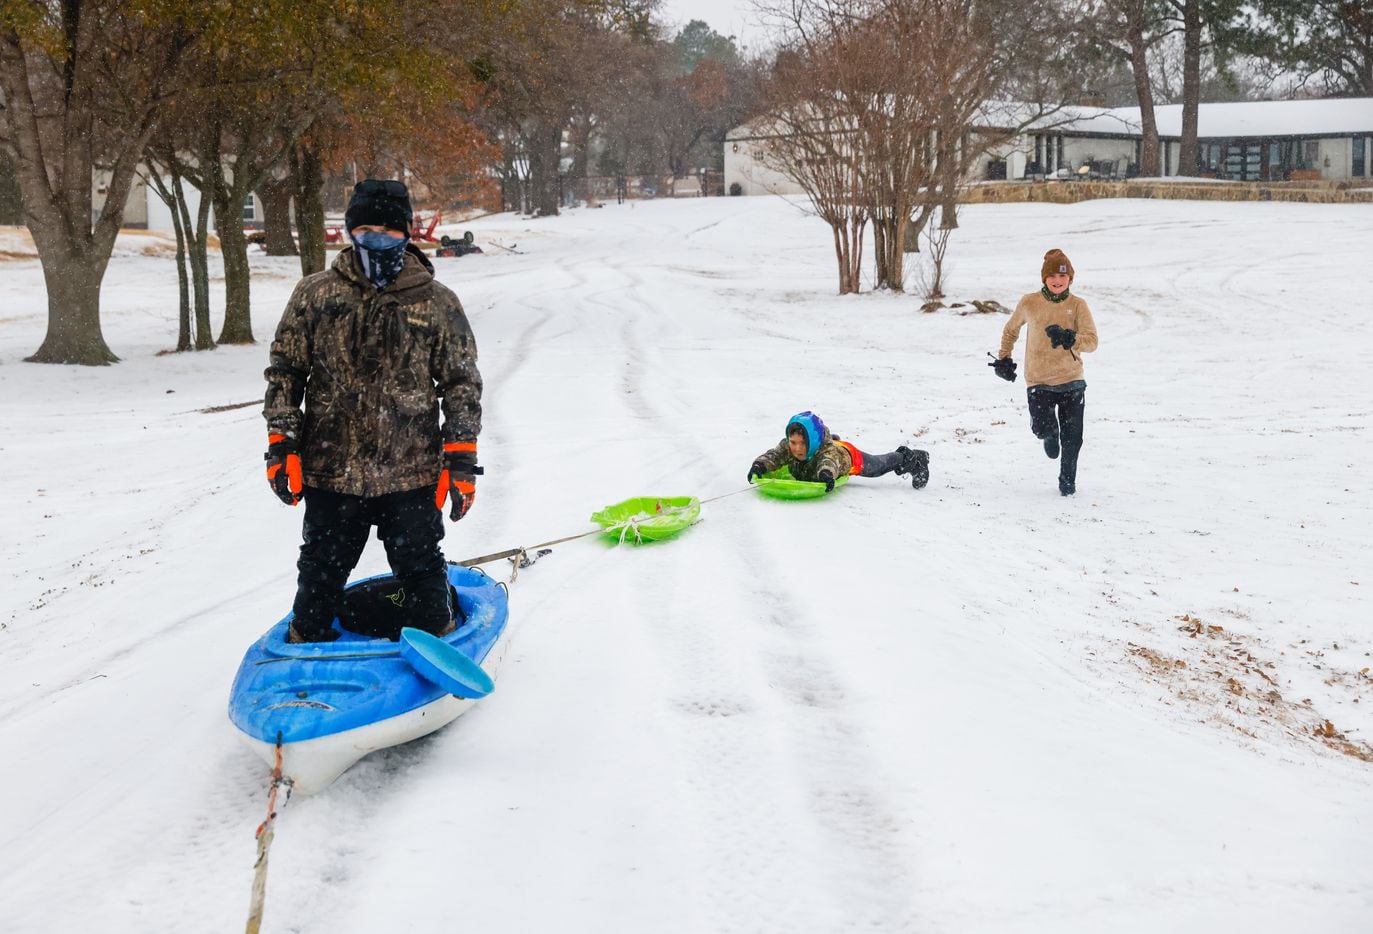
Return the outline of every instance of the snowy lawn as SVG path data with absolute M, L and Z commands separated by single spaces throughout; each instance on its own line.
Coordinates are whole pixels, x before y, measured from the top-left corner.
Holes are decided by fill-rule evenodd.
M 918 311 L 918 297 L 839 297 L 827 230 L 784 200 L 759 198 L 609 206 L 539 222 L 502 215 L 469 223 L 486 255 L 435 261 L 473 320 L 487 386 L 479 503 L 445 542 L 453 559 L 582 531 L 592 510 L 637 494 L 714 496 L 742 489 L 750 460 L 778 440 L 787 416 L 807 407 L 867 451 L 908 443 L 931 451 L 931 484 L 919 492 L 897 477 L 855 481 L 824 501 L 782 504 L 747 492 L 705 505 L 702 522 L 674 542 L 636 549 L 576 541 L 522 574 L 513 591 L 514 652 L 491 698 L 434 737 L 366 759 L 325 792 L 283 808 L 272 855 L 265 930 L 561 932 L 1365 932 L 1373 928 L 1373 495 L 1373 404 L 1366 364 L 1373 216 L 1369 207 L 1128 201 L 969 207 L 949 253 L 951 289 L 1014 307 L 1052 245 L 1069 253 L 1102 336 L 1087 359 L 1087 424 L 1076 498 L 1058 496 L 1055 469 L 1028 430 L 1023 380 L 1007 385 L 984 366 L 1004 316 Z M 105 337 L 125 362 L 99 370 L 22 364 L 44 335 L 42 273 L 11 231 L 0 312 L 0 801 L 0 927 L 7 931 L 227 931 L 244 923 L 267 775 L 225 718 L 228 687 L 245 647 L 290 607 L 301 514 L 277 503 L 262 478 L 263 424 L 257 407 L 219 408 L 261 398 L 267 343 L 297 274 L 294 260 L 254 256 L 255 346 L 174 356 L 175 272 L 164 251 L 121 248 L 105 281 Z M 386 569 L 374 542 L 357 575 Z

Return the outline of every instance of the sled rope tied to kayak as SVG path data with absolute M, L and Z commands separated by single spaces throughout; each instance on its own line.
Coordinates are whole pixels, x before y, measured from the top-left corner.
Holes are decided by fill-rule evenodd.
M 618 531 L 618 527 L 595 529 L 580 533 L 560 537 L 528 546 L 519 546 L 451 563 L 462 567 L 476 567 L 499 560 L 508 559 L 515 565 L 512 569 L 511 583 L 515 580 L 519 570 L 530 566 L 544 556 L 551 553 L 552 547 L 597 535 Z M 756 489 L 753 485 L 699 500 L 699 505 L 717 501 Z M 672 507 L 669 512 L 674 513 L 683 512 L 687 507 Z M 619 540 L 623 543 L 624 537 Z
M 274 826 L 277 813 L 277 794 L 282 787 L 286 788 L 286 801 L 289 801 L 292 781 L 282 775 L 282 737 L 278 732 L 275 750 L 275 765 L 271 775 L 266 819 L 260 824 L 255 832 L 257 843 L 257 854 L 251 891 L 250 910 L 246 927 L 246 934 L 259 934 L 265 903 L 265 890 L 270 846 L 274 838 Z

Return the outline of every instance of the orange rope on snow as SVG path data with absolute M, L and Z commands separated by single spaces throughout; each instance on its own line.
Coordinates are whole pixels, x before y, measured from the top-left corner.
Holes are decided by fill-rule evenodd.
M 259 934 L 265 905 L 265 891 L 269 850 L 274 837 L 274 826 L 277 813 L 277 803 L 278 791 L 284 784 L 287 788 L 287 800 L 289 800 L 291 783 L 289 779 L 283 778 L 282 739 L 279 732 L 275 750 L 275 764 L 272 772 L 266 819 L 259 825 L 255 833 L 257 841 L 257 855 L 251 892 L 250 909 L 245 934 Z

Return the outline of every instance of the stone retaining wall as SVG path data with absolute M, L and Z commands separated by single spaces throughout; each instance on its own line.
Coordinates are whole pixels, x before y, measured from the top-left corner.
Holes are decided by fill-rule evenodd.
M 1176 200 L 1248 201 L 1283 201 L 1317 203 L 1373 203 L 1373 181 L 1360 183 L 1313 182 L 1283 183 L 1204 183 L 1117 181 L 1069 181 L 992 183 L 966 186 L 960 196 L 960 203 L 973 204 L 1041 202 L 1064 204 L 1103 198 L 1152 198 Z

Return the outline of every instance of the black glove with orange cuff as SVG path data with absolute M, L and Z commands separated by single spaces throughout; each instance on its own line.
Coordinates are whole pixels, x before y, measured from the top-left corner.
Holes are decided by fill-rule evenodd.
M 442 511 L 451 491 L 452 499 L 450 517 L 451 521 L 460 521 L 471 508 L 475 499 L 475 478 L 485 472 L 476 462 L 476 441 L 462 442 L 449 442 L 444 445 L 444 466 L 439 479 L 436 494 L 436 506 Z
M 296 441 L 286 435 L 271 433 L 269 437 L 269 446 L 265 455 L 267 479 L 275 495 L 286 504 L 294 506 L 299 503 L 303 489 L 303 474 Z

